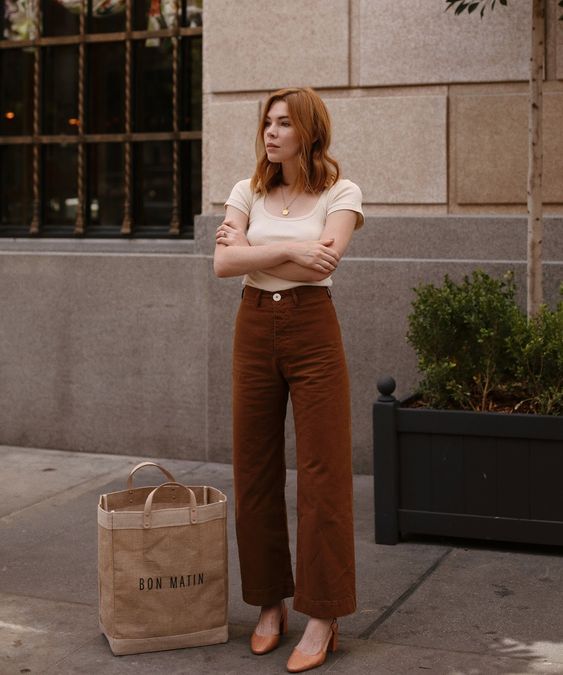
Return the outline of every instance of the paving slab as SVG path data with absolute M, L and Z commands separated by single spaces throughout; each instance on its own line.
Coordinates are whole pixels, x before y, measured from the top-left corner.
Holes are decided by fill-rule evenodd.
M 433 675 L 514 675 L 522 674 L 529 675 L 562 675 L 561 664 L 551 662 L 544 658 L 524 653 L 519 657 L 487 655 L 436 648 L 424 648 L 384 643 L 371 640 L 367 641 L 347 639 L 348 652 L 343 654 L 337 653 L 333 663 L 327 663 L 326 671 L 332 673 L 345 673 L 351 675 L 365 675 L 369 673 L 376 675 L 421 675 L 425 673 Z
M 96 485 L 103 485 L 114 477 L 121 476 L 124 484 L 131 467 L 148 458 L 96 453 L 75 453 L 63 451 L 0 446 L 1 489 L 0 494 L 0 517 L 20 510 L 71 490 L 71 494 L 78 494 Z M 142 475 L 136 476 L 135 481 L 160 482 L 162 475 L 158 470 L 150 467 L 142 469 Z M 203 462 L 190 462 L 166 459 L 165 463 L 171 471 L 177 467 L 185 471 L 188 466 L 198 467 Z
M 44 673 L 47 668 L 92 640 L 98 632 L 96 612 L 90 607 L 75 603 L 48 601 L 36 598 L 0 593 L 0 672 L 4 675 L 18 675 L 22 673 Z
M 232 466 L 224 464 L 158 459 L 180 482 L 213 485 L 226 493 L 229 501 L 228 523 L 230 591 L 230 637 L 229 644 L 115 658 L 97 626 L 97 540 L 96 507 L 100 493 L 123 489 L 129 469 L 144 458 L 20 449 L 0 448 L 0 454 L 9 470 L 0 474 L 0 495 L 9 495 L 1 504 L 10 511 L 0 518 L 0 673 L 83 674 L 126 675 L 192 673 L 281 673 L 307 618 L 289 609 L 289 633 L 278 650 L 262 658 L 251 655 L 247 642 L 257 616 L 257 609 L 242 602 L 235 535 Z M 355 476 L 355 532 L 357 567 L 358 612 L 340 620 L 341 634 L 340 647 L 317 672 L 384 673 L 402 674 L 427 672 L 449 675 L 488 675 L 498 673 L 563 673 L 563 557 L 561 549 L 532 549 L 471 545 L 460 542 L 421 539 L 392 546 L 375 545 L 373 533 L 373 477 Z M 296 509 L 296 471 L 288 470 L 286 494 L 292 549 L 295 545 Z M 161 474 L 150 468 L 134 478 L 136 485 L 161 483 Z M 31 485 L 33 498 L 27 499 Z
M 109 482 L 83 483 L 71 490 L 65 490 L 30 507 L 1 518 L 2 536 L 9 539 L 10 545 L 2 554 L 0 569 L 0 590 L 47 599 L 97 604 L 97 535 L 96 510 L 99 494 L 124 489 L 129 468 L 144 458 L 121 458 L 115 467 L 108 463 L 116 477 Z M 354 476 L 355 494 L 358 610 L 354 615 L 341 618 L 341 631 L 356 636 L 370 631 L 370 626 L 444 553 L 444 545 L 408 544 L 398 547 L 376 546 L 373 536 L 373 482 L 371 476 Z M 228 521 L 230 608 L 229 617 L 236 623 L 251 627 L 256 623 L 257 609 L 242 602 L 235 531 L 232 468 L 230 464 L 202 463 L 178 460 L 159 460 L 180 482 L 213 485 L 226 493 L 228 500 Z M 288 470 L 286 495 L 292 553 L 295 560 L 296 498 L 296 471 Z M 159 484 L 162 474 L 148 467 L 135 477 L 135 484 Z M 290 610 L 290 622 L 298 631 L 304 627 L 307 619 L 304 615 Z M 64 462 L 65 452 L 56 457 L 50 453 L 49 464 L 56 466 L 55 459 Z M 41 558 L 41 574 L 37 574 L 39 549 Z M 30 579 L 35 580 L 30 592 Z M 64 464 L 58 468 L 64 472 Z
M 470 548 L 455 548 L 443 561 L 431 576 L 373 634 L 376 641 L 427 648 L 435 648 L 438 638 L 440 648 L 453 651 L 522 658 L 558 664 L 563 674 L 563 556 L 559 553 L 535 552 Z
M 232 624 L 229 629 L 229 642 L 211 646 L 152 653 L 114 657 L 111 653 L 103 636 L 97 637 L 58 662 L 47 671 L 45 675 L 96 675 L 100 673 L 107 675 L 138 675 L 143 672 L 152 675 L 208 675 L 215 673 L 238 675 L 249 673 L 264 675 L 285 673 L 287 660 L 299 638 L 298 632 L 291 632 L 277 650 L 266 655 L 258 657 L 250 653 L 248 645 L 248 629 Z M 324 666 L 314 671 L 319 673 L 324 672 L 334 664 L 334 657 L 329 656 Z
M 1 488 L 0 495 L 0 516 L 19 510 L 97 477 L 106 476 L 115 470 L 123 469 L 127 466 L 129 458 L 113 455 L 80 454 L 61 451 L 48 451 L 30 448 L 19 448 L 2 446 L 0 450 Z
M 0 531 L 3 544 L 0 553 L 0 592 L 19 593 L 39 598 L 89 604 L 97 604 L 97 519 L 96 510 L 100 494 L 124 489 L 129 469 L 144 458 L 128 458 L 123 466 L 119 463 L 110 474 L 115 473 L 117 477 L 109 483 L 107 473 L 88 481 L 74 485 L 34 504 L 0 518 Z M 196 462 L 167 460 L 166 466 L 180 481 L 185 473 L 192 474 L 202 463 Z M 143 469 L 144 481 L 137 479 L 135 484 L 158 484 L 162 481 L 160 472 L 153 468 Z M 49 463 L 55 465 L 55 458 L 50 457 Z

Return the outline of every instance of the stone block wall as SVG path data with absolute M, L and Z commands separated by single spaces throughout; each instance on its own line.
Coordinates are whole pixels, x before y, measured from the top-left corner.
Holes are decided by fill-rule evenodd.
M 399 396 L 412 390 L 417 380 L 415 357 L 405 339 L 413 287 L 425 282 L 439 283 L 446 273 L 457 279 L 477 268 L 499 275 L 513 268 L 524 304 L 526 241 L 526 106 L 530 3 L 517 1 L 498 7 L 484 18 L 443 13 L 443 0 L 286 0 L 277 4 L 259 0 L 209 0 L 205 3 L 204 42 L 203 215 L 196 220 L 195 241 L 2 240 L 0 255 L 0 444 L 230 462 L 230 368 L 233 322 L 240 296 L 240 279 L 216 279 L 212 271 L 213 235 L 232 184 L 253 172 L 255 130 L 262 100 L 274 89 L 292 85 L 316 87 L 326 101 L 334 123 L 334 151 L 346 175 L 362 187 L 367 223 L 355 236 L 335 276 L 334 299 L 341 321 L 351 376 L 353 411 L 354 467 L 357 472 L 371 472 L 371 410 L 378 376 L 389 374 L 397 379 Z M 544 274 L 546 300 L 555 304 L 563 274 L 563 24 L 557 21 L 557 0 L 547 0 L 544 160 L 545 207 Z M 294 439 L 290 415 L 288 421 L 288 465 L 294 465 Z
M 334 123 L 333 153 L 340 161 L 345 175 L 362 187 L 366 213 L 376 215 L 425 215 L 477 213 L 526 213 L 527 160 L 527 87 L 532 3 L 514 2 L 487 12 L 482 20 L 478 14 L 455 16 L 442 0 L 316 0 L 287 0 L 276 5 L 252 0 L 215 0 L 206 4 L 204 71 L 204 213 L 219 213 L 233 183 L 254 172 L 254 136 L 262 100 L 278 87 L 314 86 L 326 101 Z M 544 115 L 545 155 L 544 177 L 546 213 L 563 213 L 563 124 L 563 22 L 559 22 L 557 0 L 547 0 L 545 108 Z

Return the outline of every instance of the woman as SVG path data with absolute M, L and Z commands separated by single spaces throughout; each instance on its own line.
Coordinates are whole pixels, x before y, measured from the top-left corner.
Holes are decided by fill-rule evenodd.
M 349 386 L 339 327 L 331 298 L 332 273 L 337 267 L 355 229 L 363 224 L 360 189 L 351 181 L 341 180 L 338 163 L 328 155 L 331 134 L 330 121 L 325 105 L 313 90 L 299 88 L 278 90 L 265 102 L 256 140 L 257 164 L 253 178 L 236 183 L 226 204 L 226 218 L 217 230 L 214 267 L 217 277 L 244 276 L 243 296 L 236 321 L 233 360 L 233 455 L 236 525 L 244 601 L 261 607 L 260 617 L 250 642 L 254 654 L 265 654 L 277 647 L 287 627 L 287 610 L 283 598 L 294 596 L 293 608 L 310 616 L 305 632 L 288 661 L 289 672 L 299 672 L 323 664 L 328 649 L 336 649 L 337 617 L 355 612 L 355 587 Z M 294 583 L 289 550 L 285 498 L 284 426 L 288 396 L 292 399 L 296 436 L 298 520 L 296 574 Z

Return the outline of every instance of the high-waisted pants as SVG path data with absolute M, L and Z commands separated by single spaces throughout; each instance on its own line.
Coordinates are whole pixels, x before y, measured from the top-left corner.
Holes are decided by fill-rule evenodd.
M 318 618 L 330 618 L 353 613 L 356 608 L 349 380 L 339 327 L 329 289 L 307 285 L 274 294 L 245 285 L 236 321 L 233 362 L 233 461 L 235 484 L 235 512 L 243 597 L 248 604 L 268 606 L 294 595 L 293 609 Z M 297 486 L 297 518 L 296 572 L 294 581 L 289 547 L 285 495 L 284 431 L 288 393 L 292 401 L 296 438 Z

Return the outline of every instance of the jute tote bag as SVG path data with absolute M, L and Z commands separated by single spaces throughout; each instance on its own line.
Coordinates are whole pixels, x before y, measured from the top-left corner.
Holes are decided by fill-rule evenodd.
M 176 482 L 171 474 L 159 465 L 144 461 L 132 469 L 129 475 L 126 490 L 101 495 L 98 507 L 98 564 L 100 629 L 105 635 L 114 654 L 119 655 L 214 644 L 227 641 L 228 571 L 227 563 L 226 496 L 217 489 L 207 486 L 186 486 Z M 133 474 L 144 466 L 157 466 L 170 481 L 158 486 L 133 488 Z

